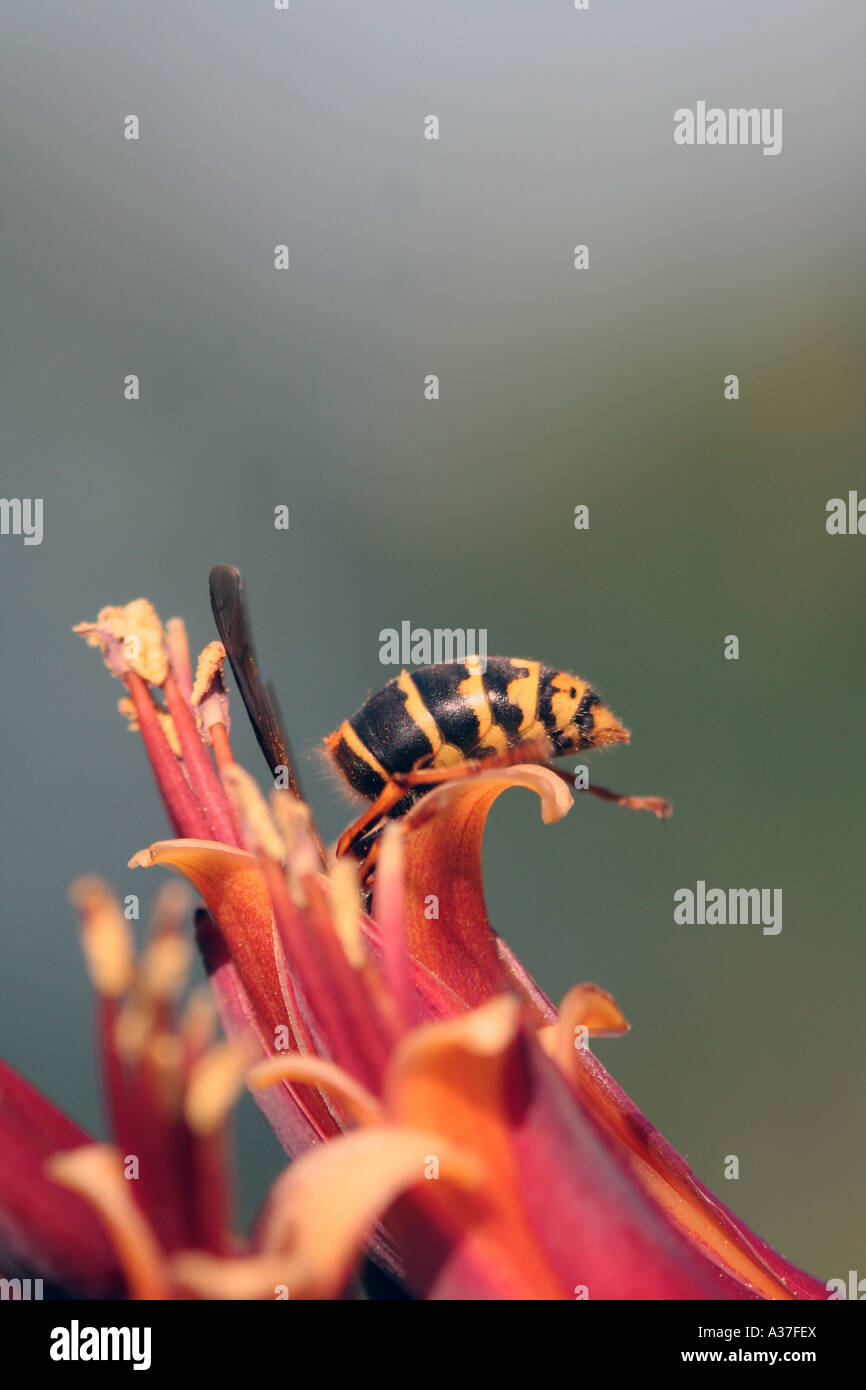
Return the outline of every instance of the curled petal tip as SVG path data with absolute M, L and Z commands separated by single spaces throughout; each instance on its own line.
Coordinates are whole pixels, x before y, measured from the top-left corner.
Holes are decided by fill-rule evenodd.
M 443 784 L 432 789 L 405 818 L 406 829 L 425 823 L 428 818 L 441 812 L 445 815 L 451 806 L 463 804 L 468 807 L 477 807 L 485 813 L 497 796 L 510 787 L 523 787 L 536 792 L 540 799 L 542 820 L 546 824 L 555 823 L 566 815 L 573 804 L 573 796 L 561 777 L 549 768 L 535 763 L 520 763 L 507 768 L 482 771 L 470 779 Z
M 146 867 L 151 867 L 155 862 L 152 850 L 154 847 L 148 847 L 137 852 L 128 861 L 127 868 Z

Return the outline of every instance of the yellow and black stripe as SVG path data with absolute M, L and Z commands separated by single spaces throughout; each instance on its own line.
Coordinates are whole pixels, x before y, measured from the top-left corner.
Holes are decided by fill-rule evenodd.
M 326 747 L 350 785 L 370 801 L 378 797 L 393 773 L 408 773 L 419 765 L 443 769 L 465 760 L 501 754 L 525 742 L 548 738 L 556 754 L 627 740 L 626 732 L 586 681 L 534 661 L 491 656 L 482 671 L 478 658 L 430 665 L 411 673 L 404 671 L 370 699 L 326 739 Z M 394 807 L 392 814 L 400 815 L 419 795 L 418 789 Z

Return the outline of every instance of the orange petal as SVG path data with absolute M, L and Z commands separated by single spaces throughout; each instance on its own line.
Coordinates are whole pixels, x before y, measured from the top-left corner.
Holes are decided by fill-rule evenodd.
M 276 1183 L 269 1200 L 259 1256 L 238 1261 L 213 1260 L 189 1252 L 176 1257 L 171 1268 L 179 1283 L 206 1298 L 275 1298 L 284 1285 L 289 1298 L 326 1299 L 339 1294 L 377 1219 L 399 1195 L 423 1182 L 432 1157 L 438 1158 L 440 1179 L 473 1189 L 481 1176 L 474 1160 L 434 1132 L 386 1126 L 363 1130 L 333 1141 L 297 1160 Z
M 267 1031 L 285 1023 L 285 1011 L 274 957 L 272 911 L 263 875 L 257 858 L 243 850 L 206 840 L 170 840 L 157 842 L 134 856 L 129 862 L 130 867 L 168 866 L 185 875 L 204 899 L 223 936 L 262 1026 Z
M 277 1029 L 287 1029 L 295 1047 L 299 1044 L 295 1032 L 297 1011 L 284 993 L 274 947 L 274 926 L 271 902 L 263 871 L 257 858 L 242 850 L 213 841 L 187 839 L 156 842 L 130 859 L 130 867 L 168 866 L 187 877 L 204 899 L 254 1014 L 250 1021 L 266 1054 L 272 1052 Z M 304 1098 L 293 1094 L 292 1100 L 321 1134 L 333 1133 L 337 1126 L 320 1097 L 308 1092 Z M 283 978 L 287 990 L 292 987 L 287 975 Z
M 273 1057 L 253 1068 L 248 1078 L 253 1088 L 257 1089 L 273 1085 L 281 1081 L 300 1082 L 317 1087 L 342 1104 L 358 1123 L 368 1125 L 382 1122 L 383 1113 L 378 1101 L 348 1073 L 331 1062 L 310 1054 L 285 1054 L 278 1057 Z
M 107 1228 L 127 1278 L 132 1297 L 139 1299 L 163 1299 L 168 1297 L 168 1287 L 165 1279 L 162 1254 L 154 1233 L 133 1199 L 122 1170 L 121 1155 L 110 1145 L 91 1144 L 78 1149 L 55 1155 L 47 1162 L 46 1171 L 55 1181 L 77 1193 L 91 1204 Z
M 508 1084 L 509 1055 L 520 1030 L 521 1006 L 514 997 L 502 996 L 458 1019 L 419 1028 L 407 1036 L 398 1047 L 389 1070 L 385 1096 L 386 1110 L 397 1124 L 436 1128 L 449 1140 L 477 1155 L 489 1177 L 484 1190 L 489 1210 L 479 1219 L 468 1214 L 465 1199 L 449 1194 L 436 1194 L 457 1232 L 462 1228 L 464 1256 L 498 1272 L 503 1283 L 511 1286 L 513 1298 L 562 1298 L 563 1289 L 552 1273 L 525 1218 L 511 1147 Z
M 532 764 L 523 764 L 506 769 L 485 771 L 464 780 L 442 785 L 425 794 L 404 820 L 407 895 L 406 914 L 410 954 L 456 993 L 467 1008 L 474 1008 L 509 986 L 517 987 L 532 1006 L 539 1022 L 549 1022 L 549 1014 L 540 1012 L 538 999 L 503 963 L 485 910 L 481 870 L 482 841 L 487 814 L 499 794 L 513 787 L 525 787 L 540 796 L 542 820 L 549 824 L 563 818 L 573 803 L 572 795 L 562 780 L 546 768 Z
M 582 1038 L 578 1030 L 585 1030 L 585 1036 L 618 1036 L 628 1031 L 630 1026 L 611 996 L 590 981 L 573 987 L 562 1001 L 557 1022 L 539 1029 L 537 1035 L 539 1042 L 567 1075 L 572 1073 L 575 1055 L 582 1048 Z

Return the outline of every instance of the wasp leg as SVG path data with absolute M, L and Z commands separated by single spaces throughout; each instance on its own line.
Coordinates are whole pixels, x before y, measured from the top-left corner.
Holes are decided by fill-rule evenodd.
M 337 857 L 341 857 L 351 851 L 354 844 L 373 823 L 386 815 L 405 796 L 405 788 L 393 779 L 387 782 L 378 796 L 354 822 L 342 833 L 337 842 L 336 851 Z
M 422 759 L 407 773 L 394 773 L 387 787 L 363 817 L 347 830 L 337 845 L 337 854 L 347 852 L 340 847 L 345 837 L 347 850 L 354 849 L 361 859 L 359 871 L 360 883 L 366 888 L 373 874 L 378 856 L 380 841 L 377 837 L 365 852 L 361 842 L 365 838 L 362 832 L 374 820 L 384 815 L 415 786 L 434 786 L 472 777 L 483 771 L 528 762 L 541 764 L 550 754 L 550 745 L 545 741 L 524 743 L 505 752 L 439 769 L 426 766 L 429 756 Z M 393 785 L 397 790 L 397 796 L 389 796 L 389 789 Z
M 585 790 L 601 799 L 611 801 L 618 805 L 637 811 L 648 811 L 654 813 L 660 819 L 669 818 L 673 813 L 673 804 L 666 799 L 656 796 L 641 796 L 620 794 L 605 788 L 589 785 Z
M 669 818 L 673 812 L 673 806 L 668 800 L 654 796 L 639 796 L 620 794 L 606 788 L 591 784 L 585 787 L 575 787 L 572 774 L 549 764 L 544 765 L 568 784 L 572 791 L 583 791 L 632 810 L 653 812 L 660 819 Z
M 404 797 L 415 786 L 433 786 L 474 776 L 480 772 L 524 762 L 543 763 L 550 757 L 551 747 L 547 740 L 526 742 L 502 753 L 474 759 L 443 768 L 432 768 L 424 765 L 427 759 L 421 759 L 410 772 L 392 774 L 377 798 L 366 809 L 361 816 L 344 831 L 337 842 L 335 854 L 340 857 L 352 851 L 358 841 L 375 822 L 385 817 Z
M 358 869 L 360 883 L 363 889 L 368 889 L 370 879 L 374 871 L 380 850 L 381 839 L 377 837 L 369 848 Z
M 506 768 L 521 763 L 545 764 L 551 753 L 551 745 L 545 740 L 532 740 L 515 746 L 502 753 L 494 753 L 482 758 L 469 759 L 443 768 L 414 768 L 410 773 L 392 773 L 392 780 L 404 791 L 416 786 L 440 784 L 472 777 L 484 771 Z

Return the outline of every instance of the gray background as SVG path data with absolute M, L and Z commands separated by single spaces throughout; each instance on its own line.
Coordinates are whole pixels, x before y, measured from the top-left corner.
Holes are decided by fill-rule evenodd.
M 583 978 L 611 990 L 635 1026 L 629 1037 L 597 1046 L 615 1076 L 710 1185 L 779 1249 L 824 1277 L 866 1270 L 863 1194 L 863 538 L 825 535 L 826 500 L 861 487 L 863 7 L 856 3 L 603 3 L 582 15 L 559 3 L 295 3 L 287 16 L 267 3 L 125 3 L 4 5 L 0 68 L 3 495 L 45 498 L 45 543 L 2 537 L 4 826 L 1 1051 L 87 1126 L 102 1126 L 91 1048 L 91 1002 L 65 889 L 85 869 L 147 899 L 154 884 L 124 869 L 129 854 L 166 832 L 140 747 L 113 711 L 120 690 L 69 627 L 139 593 L 187 619 L 196 648 L 212 637 L 205 578 L 213 561 L 231 560 L 245 571 L 263 664 L 276 682 L 325 836 L 334 838 L 350 814 L 314 753 L 319 740 L 383 681 L 377 638 L 383 626 L 485 626 L 492 652 L 537 657 L 590 677 L 633 732 L 633 744 L 596 761 L 598 780 L 675 800 L 667 825 L 583 799 L 560 826 L 542 828 L 533 797 L 511 794 L 494 808 L 485 851 L 490 917 L 554 998 Z M 672 112 L 698 101 L 784 108 L 784 150 L 676 148 Z M 784 931 L 674 926 L 673 893 L 696 882 L 784 889 Z M 240 1117 L 242 1208 L 247 1215 L 281 1154 L 249 1104 Z M 236 750 L 249 767 L 264 772 L 236 707 Z M 141 375 L 142 401 L 122 400 L 125 373 Z M 291 506 L 291 532 L 272 530 L 275 504 Z M 441 401 L 423 400 L 426 373 L 441 374 Z M 741 636 L 740 662 L 722 660 L 725 634 Z M 591 270 L 572 270 L 575 243 L 590 245 Z M 726 373 L 740 374 L 740 402 L 722 400 Z M 573 506 L 590 505 L 590 532 L 573 531 Z M 139 144 L 121 138 L 125 114 L 142 120 Z M 292 247 L 289 273 L 271 268 L 278 242 Z M 423 140 L 424 115 L 441 118 L 440 142 Z M 729 1153 L 740 1156 L 740 1182 L 721 1177 Z

